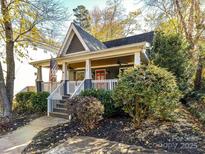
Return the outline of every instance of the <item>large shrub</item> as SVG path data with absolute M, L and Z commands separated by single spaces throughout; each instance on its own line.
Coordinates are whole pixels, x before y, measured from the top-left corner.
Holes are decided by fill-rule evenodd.
M 80 94 L 80 96 L 88 96 L 97 98 L 104 106 L 105 111 L 104 112 L 104 116 L 106 117 L 110 117 L 116 115 L 116 114 L 121 112 L 121 108 L 115 106 L 114 99 L 113 101 L 112 95 L 112 91 L 101 89 L 89 89 L 82 91 Z
M 20 112 L 31 111 L 33 110 L 32 106 L 31 101 L 32 96 L 35 95 L 35 92 L 20 92 L 22 93 L 18 93 L 16 96 L 16 100 L 15 98 L 16 102 L 15 109 Z
M 90 129 L 94 127 L 97 123 L 98 122 L 102 119 L 102 116 L 104 111 L 104 107 L 100 101 L 93 97 L 75 97 L 68 100 L 67 99 L 68 114 L 71 115 L 72 115 L 72 119 L 78 120 L 81 123 L 88 129 Z
M 16 95 L 16 103 L 15 110 L 17 110 L 19 112 L 45 112 L 47 108 L 47 98 L 49 95 L 49 93 L 47 92 L 37 92 L 39 93 L 31 92 L 21 92 Z
M 36 94 L 32 96 L 31 99 L 31 103 L 33 108 L 35 112 L 46 112 L 47 110 L 47 99 L 49 95 L 49 93 L 47 92 L 37 92 L 39 93 L 34 93 Z
M 128 113 L 132 117 L 134 122 L 136 126 L 139 126 L 142 120 L 150 116 L 159 118 L 164 119 L 168 119 L 172 117 L 172 112 L 176 109 L 178 102 L 180 98 L 180 92 L 177 85 L 175 81 L 175 77 L 169 72 L 162 68 L 152 65 L 145 66 L 141 65 L 127 71 L 122 75 L 120 77 L 119 82 L 116 88 L 114 89 L 113 98 L 118 106 L 122 106 L 124 111 Z
M 155 65 L 165 68 L 176 76 L 177 82 L 178 85 L 181 91 L 185 94 L 191 91 L 193 87 L 194 71 L 194 67 L 191 61 L 191 58 L 188 53 L 189 47 L 188 45 L 182 38 L 179 34 L 166 34 L 162 32 L 157 32 L 156 31 L 152 49 L 149 54 L 151 61 L 153 61 Z

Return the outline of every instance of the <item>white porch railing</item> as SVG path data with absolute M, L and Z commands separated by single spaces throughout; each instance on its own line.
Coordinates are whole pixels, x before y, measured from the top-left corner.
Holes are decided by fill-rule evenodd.
M 109 79 L 107 80 L 92 80 L 92 88 L 97 89 L 98 89 L 113 90 L 114 88 L 117 84 L 118 80 L 116 79 Z
M 60 84 L 60 82 L 51 82 L 53 83 L 49 82 L 42 82 L 42 91 L 44 91 L 52 93 Z
M 79 85 L 71 96 L 71 98 L 75 96 L 80 94 L 80 92 L 84 90 L 84 85 L 85 79 L 82 81 L 81 81 L 80 85 Z
M 61 81 L 63 82 L 56 84 L 57 87 L 53 90 L 47 99 L 48 99 L 47 106 L 47 112 L 49 117 L 49 113 L 53 112 L 53 109 L 57 109 L 57 104 L 59 104 L 62 99 L 62 97 L 64 94 L 64 89 L 65 81 Z M 108 80 L 92 80 L 92 88 L 97 89 L 113 90 L 117 84 L 118 80 L 116 79 L 112 79 Z M 68 81 L 67 84 L 67 94 L 70 94 L 71 96 L 71 98 L 75 96 L 80 94 L 80 92 L 84 90 L 84 87 L 85 79 L 82 81 Z M 46 83 L 44 85 L 44 90 L 47 85 L 49 85 L 50 84 Z
M 79 86 L 83 81 L 67 81 L 67 94 L 68 94 L 72 95 Z
M 47 113 L 49 117 L 49 113 L 52 112 L 53 112 L 53 108 L 55 108 L 57 102 L 58 104 L 61 99 L 62 101 L 62 97 L 64 94 L 64 83 L 66 82 L 62 81 L 64 82 L 61 82 L 59 86 L 52 92 L 51 93 L 47 99 L 48 99 L 47 106 Z

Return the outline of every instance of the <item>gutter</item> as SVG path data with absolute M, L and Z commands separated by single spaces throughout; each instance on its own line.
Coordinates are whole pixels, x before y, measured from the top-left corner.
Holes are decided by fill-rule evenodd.
M 144 50 L 148 47 L 150 46 L 148 42 L 139 42 L 141 43 L 137 43 L 121 46 L 110 48 L 105 49 L 96 51 L 85 51 L 73 53 L 66 55 L 67 56 L 57 57 L 54 59 L 59 60 L 64 60 L 68 58 L 84 57 L 85 56 L 94 55 L 98 54 L 107 53 L 118 50 L 125 50 L 129 48 L 140 47 L 141 47 L 142 50 Z M 46 60 L 35 61 L 28 63 L 34 66 L 39 64 L 41 63 L 45 63 L 50 61 L 50 59 L 44 59 Z M 148 57 L 145 52 L 142 52 L 146 55 L 145 56 L 147 59 L 148 61 Z

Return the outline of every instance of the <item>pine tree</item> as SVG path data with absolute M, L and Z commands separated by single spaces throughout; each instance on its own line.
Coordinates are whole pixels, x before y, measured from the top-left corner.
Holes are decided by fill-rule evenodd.
M 89 31 L 90 27 L 90 16 L 89 12 L 86 8 L 86 7 L 82 5 L 78 5 L 80 6 L 77 6 L 77 8 L 73 9 L 74 15 L 76 19 L 73 21 L 84 29 L 88 31 Z

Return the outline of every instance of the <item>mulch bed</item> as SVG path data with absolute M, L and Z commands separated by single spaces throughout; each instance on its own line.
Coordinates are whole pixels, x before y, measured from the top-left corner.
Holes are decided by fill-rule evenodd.
M 18 113 L 14 112 L 10 121 L 7 121 L 9 120 L 3 117 L 0 117 L 0 138 L 3 134 L 4 135 L 17 129 L 18 128 L 23 126 L 27 124 L 31 121 L 45 114 L 41 113 L 42 114 L 38 113 L 28 113 L 26 112 L 22 113 Z
M 130 117 L 118 117 L 106 119 L 102 120 L 96 127 L 96 128 L 89 131 L 84 130 L 83 126 L 76 122 L 72 122 L 59 125 L 54 127 L 48 128 L 42 131 L 34 137 L 32 142 L 27 146 L 23 153 L 33 153 L 31 152 L 40 153 L 44 153 L 51 149 L 59 144 L 63 143 L 69 137 L 78 136 L 89 136 L 93 137 L 102 138 L 109 140 L 127 144 L 141 146 L 145 148 L 154 149 L 178 153 L 195 154 L 205 153 L 205 135 L 200 125 L 190 114 L 190 113 L 182 109 L 184 111 L 179 111 L 179 116 L 175 122 L 164 122 L 153 120 L 147 120 L 142 124 L 141 128 L 135 129 L 132 124 Z

